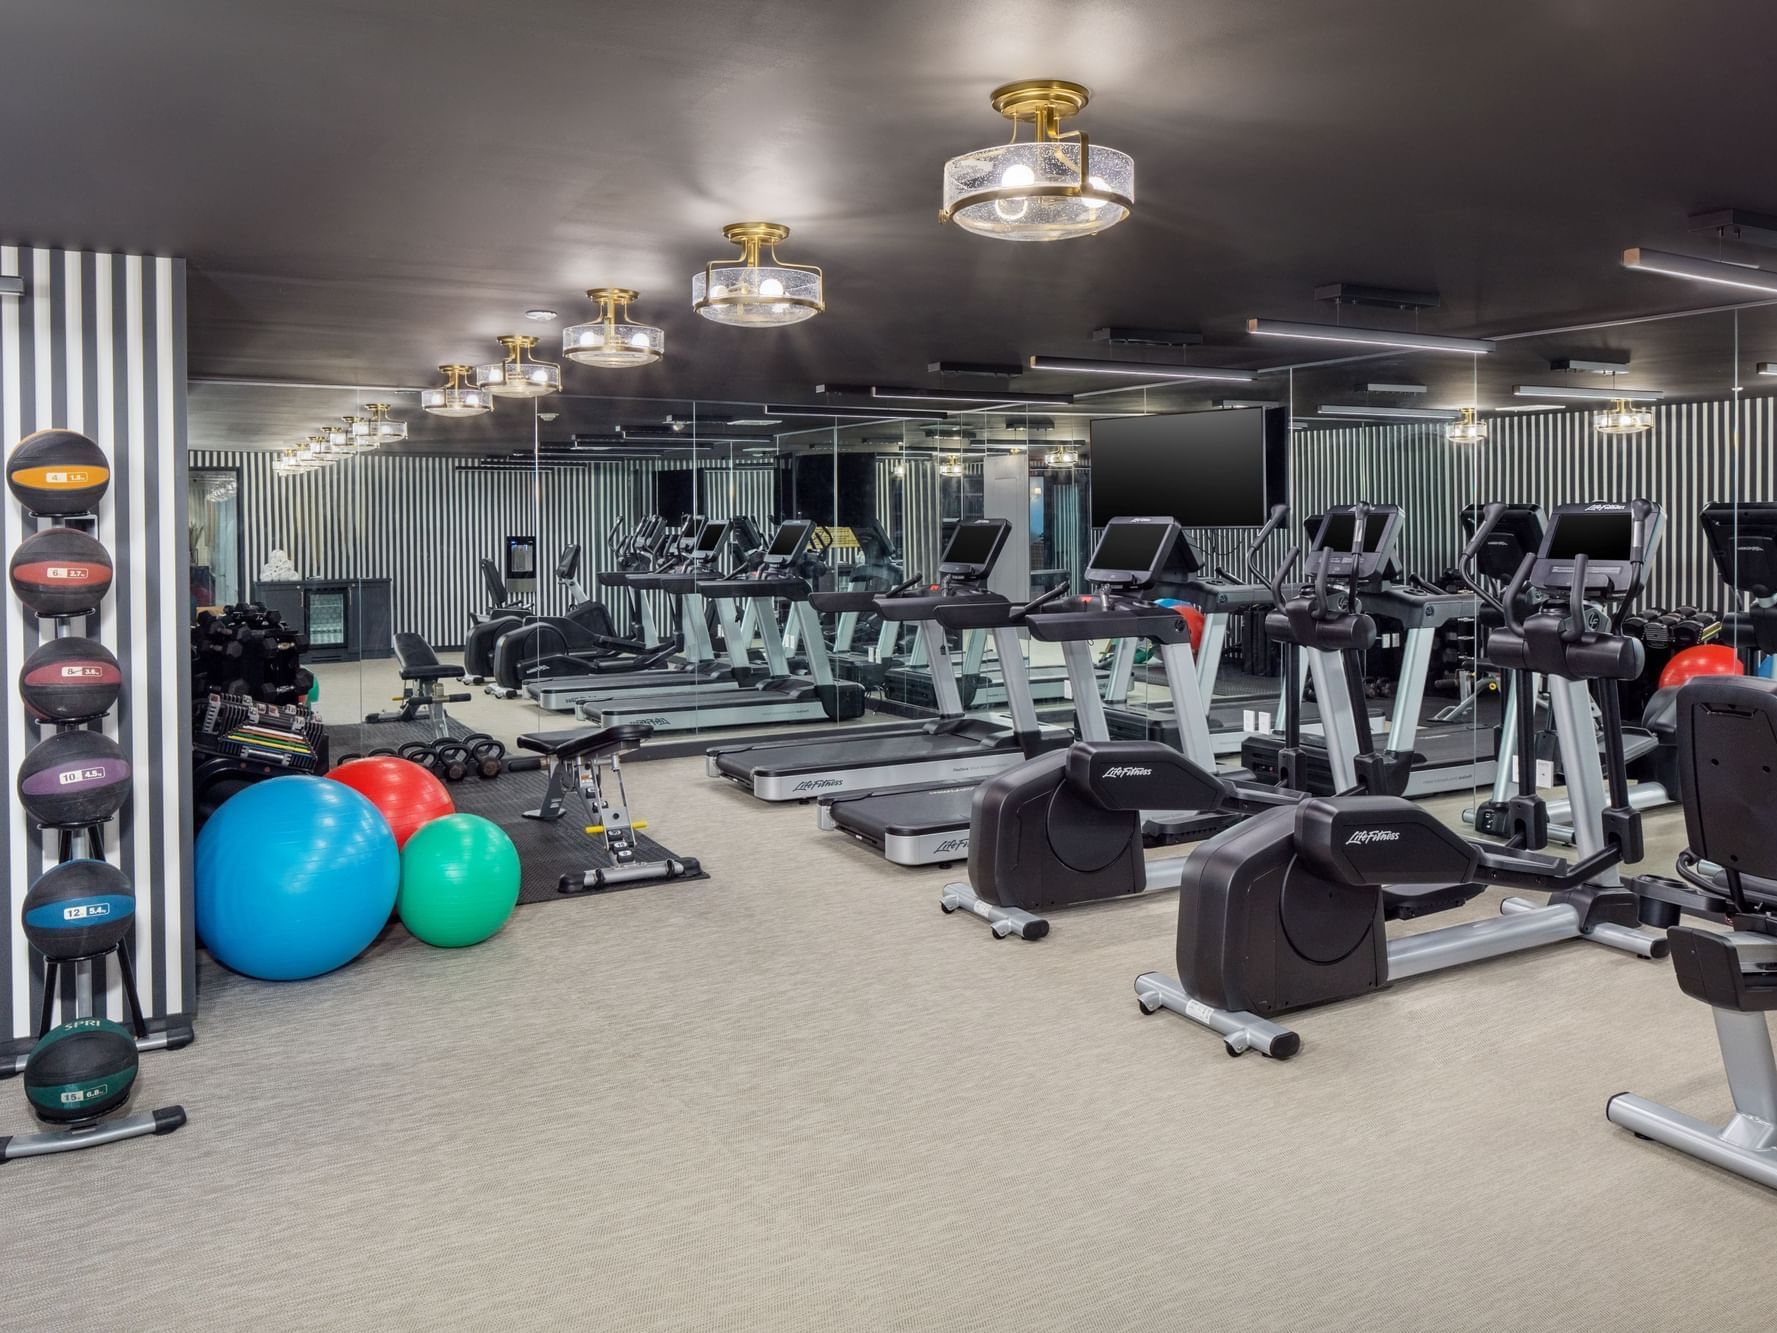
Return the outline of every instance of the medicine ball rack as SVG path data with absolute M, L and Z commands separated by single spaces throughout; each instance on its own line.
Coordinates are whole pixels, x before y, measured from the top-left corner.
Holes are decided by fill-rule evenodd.
M 121 750 L 96 728 L 121 696 L 122 678 L 108 652 L 94 642 L 92 652 L 61 655 L 27 712 L 30 721 L 51 731 L 25 755 L 15 787 L 29 822 L 57 835 L 58 861 L 43 872 L 26 897 L 20 925 L 43 964 L 37 1043 L 29 1053 L 0 1063 L 0 1077 L 23 1073 L 33 1109 L 49 1130 L 36 1135 L 0 1138 L 0 1161 L 64 1152 L 142 1135 L 170 1133 L 185 1123 L 184 1108 L 172 1106 L 121 1117 L 136 1075 L 134 1063 L 101 1057 L 107 1045 L 140 1051 L 181 1048 L 195 1039 L 189 1022 L 169 1022 L 152 1032 L 143 1011 L 129 944 L 135 928 L 134 891 L 123 871 L 105 861 L 105 826 L 129 803 L 131 770 Z M 13 591 L 58 642 L 78 638 L 73 622 L 95 616 L 112 582 L 111 555 L 96 541 L 97 505 L 109 485 L 109 466 L 97 444 L 74 431 L 39 431 L 20 442 L 8 462 L 7 483 L 31 520 L 54 524 L 27 537 L 8 565 Z M 128 1032 L 104 1019 L 94 985 L 99 962 L 114 954 L 131 1025 Z M 51 1025 L 64 968 L 74 970 L 73 1012 L 59 1029 Z M 58 680 L 77 704 L 56 707 Z M 85 1047 L 99 1063 L 67 1053 Z

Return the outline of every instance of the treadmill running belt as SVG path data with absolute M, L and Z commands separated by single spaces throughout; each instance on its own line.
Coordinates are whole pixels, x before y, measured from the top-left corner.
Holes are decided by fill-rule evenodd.
M 804 772 L 821 772 L 839 768 L 867 768 L 890 764 L 973 755 L 1005 748 L 1003 744 L 988 744 L 977 738 L 946 733 L 915 733 L 866 736 L 844 742 L 843 752 L 836 750 L 832 737 L 803 744 L 774 745 L 714 755 L 718 770 L 732 777 L 791 776 Z

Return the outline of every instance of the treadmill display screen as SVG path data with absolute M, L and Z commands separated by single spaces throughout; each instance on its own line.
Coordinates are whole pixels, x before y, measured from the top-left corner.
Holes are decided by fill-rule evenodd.
M 718 548 L 727 525 L 720 522 L 711 522 L 704 525 L 696 543 L 695 553 L 705 555 L 714 553 Z
M 810 530 L 810 525 L 805 522 L 785 522 L 779 526 L 766 553 L 766 557 L 784 560 L 795 555 Z
M 956 527 L 942 555 L 941 564 L 979 566 L 986 564 L 994 557 L 1003 528 L 999 525 L 990 523 L 963 523 Z
M 1565 511 L 1556 515 L 1547 532 L 1542 556 L 1549 559 L 1569 560 L 1581 554 L 1594 561 L 1625 562 L 1630 559 L 1633 534 L 1633 519 L 1626 509 L 1621 511 L 1588 513 Z
M 1119 570 L 1145 574 L 1152 570 L 1170 527 L 1164 523 L 1114 523 L 1105 528 L 1089 562 L 1089 567 L 1094 570 Z
M 1316 548 L 1326 548 L 1336 552 L 1352 552 L 1355 533 L 1355 514 L 1350 511 L 1328 513 L 1315 542 Z M 1372 511 L 1366 518 L 1363 550 L 1370 553 L 1378 551 L 1387 531 L 1391 515 L 1390 511 Z

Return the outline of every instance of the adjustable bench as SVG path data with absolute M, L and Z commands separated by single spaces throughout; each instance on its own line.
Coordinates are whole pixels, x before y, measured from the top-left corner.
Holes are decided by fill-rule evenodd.
M 403 693 L 391 699 L 402 706 L 397 710 L 366 714 L 365 723 L 407 722 L 424 718 L 432 721 L 435 740 L 453 739 L 446 707 L 449 702 L 467 702 L 471 697 L 467 692 L 449 693 L 443 682 L 462 676 L 462 665 L 441 663 L 432 647 L 419 634 L 404 632 L 394 635 L 393 646 L 403 684 Z
M 702 876 L 701 866 L 695 858 L 677 858 L 668 853 L 655 860 L 638 860 L 638 831 L 646 827 L 646 821 L 631 819 L 621 774 L 620 755 L 634 751 L 653 731 L 646 724 L 622 724 L 596 730 L 582 729 L 523 734 L 516 738 L 519 748 L 543 755 L 550 775 L 541 807 L 524 812 L 524 818 L 550 823 L 561 820 L 570 779 L 586 810 L 586 834 L 601 839 L 604 865 L 595 866 L 580 874 L 562 874 L 557 891 L 566 894 L 628 886 L 644 882 Z

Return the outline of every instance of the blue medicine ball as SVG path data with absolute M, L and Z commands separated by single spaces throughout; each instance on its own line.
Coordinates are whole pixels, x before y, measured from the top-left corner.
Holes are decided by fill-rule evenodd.
M 400 857 L 390 826 L 368 799 L 343 784 L 316 777 L 286 776 L 251 785 L 227 800 L 205 824 L 196 842 L 196 931 L 214 957 L 232 970 L 266 980 L 295 980 L 319 975 L 349 963 L 373 941 L 392 915 L 400 880 Z

